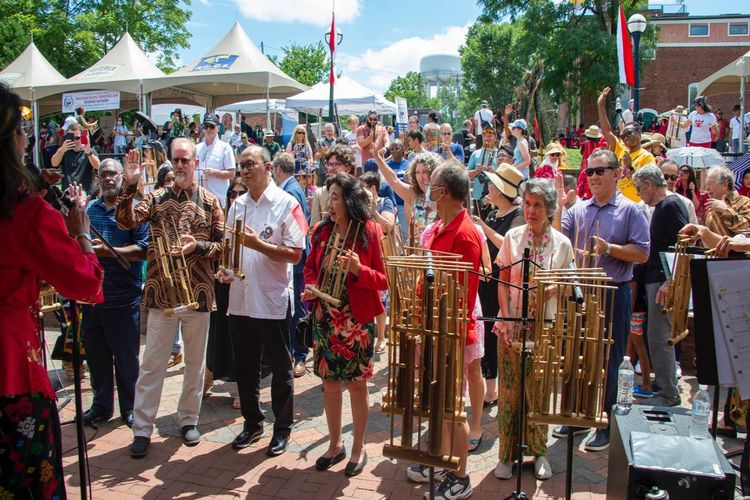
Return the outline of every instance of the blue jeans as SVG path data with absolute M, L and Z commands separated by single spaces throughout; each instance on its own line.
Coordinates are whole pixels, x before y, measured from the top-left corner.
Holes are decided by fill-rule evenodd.
M 94 394 L 94 398 L 91 408 L 106 414 L 112 413 L 114 409 L 114 384 L 116 379 L 120 414 L 133 410 L 135 389 L 139 371 L 140 328 L 140 302 L 129 306 L 110 308 L 93 307 L 88 305 L 83 305 L 82 338 L 86 353 L 87 364 L 91 373 L 91 383 Z M 115 376 L 113 377 L 113 363 Z
M 611 416 L 612 406 L 616 403 L 618 376 L 618 369 L 626 352 L 632 308 L 632 294 L 629 281 L 618 285 L 613 297 L 614 303 L 612 322 L 612 337 L 613 343 L 610 350 L 604 401 L 604 408 L 609 418 L 610 425 L 612 420 Z M 606 306 L 607 316 L 606 321 L 608 325 L 610 304 L 608 299 Z
M 289 331 L 290 337 L 290 342 L 292 354 L 295 362 L 302 362 L 307 358 L 308 352 L 308 348 L 303 344 L 297 342 L 296 328 L 299 320 L 305 316 L 307 312 L 305 307 L 300 298 L 304 288 L 304 278 L 302 270 L 304 266 L 304 255 L 300 263 L 294 266 L 293 282 L 294 288 L 294 313 L 291 318 Z

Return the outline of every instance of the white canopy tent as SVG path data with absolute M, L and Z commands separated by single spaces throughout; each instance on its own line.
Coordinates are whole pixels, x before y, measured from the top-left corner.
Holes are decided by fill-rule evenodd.
M 34 135 L 37 139 L 34 148 L 34 160 L 40 163 L 39 119 L 39 111 L 38 100 L 47 95 L 43 88 L 44 86 L 58 84 L 65 81 L 64 76 L 57 71 L 41 53 L 32 41 L 18 57 L 0 72 L 0 81 L 5 83 L 24 100 L 30 101 L 33 114 Z
M 726 94 L 739 93 L 740 114 L 740 118 L 743 131 L 745 127 L 745 95 L 747 87 L 748 77 L 750 77 L 750 50 L 738 58 L 698 83 L 697 89 L 698 95 L 711 96 Z M 746 147 L 744 141 L 740 141 L 740 148 L 741 152 L 745 152 Z
M 220 42 L 208 51 L 200 58 L 166 77 L 164 87 L 172 87 L 155 93 L 155 97 L 163 97 L 174 89 L 199 95 L 207 99 L 207 108 L 212 110 L 242 100 L 265 98 L 283 98 L 307 90 L 308 87 L 291 78 L 269 60 L 257 47 L 237 21 Z
M 335 110 L 339 116 L 354 114 L 363 114 L 373 109 L 379 114 L 396 114 L 396 105 L 373 91 L 346 77 L 342 76 L 336 80 L 334 88 L 334 102 Z M 328 115 L 329 95 L 330 88 L 329 83 L 319 83 L 307 91 L 286 99 L 286 106 L 308 114 L 321 115 Z
M 166 76 L 146 55 L 138 46 L 129 33 L 125 32 L 121 39 L 95 64 L 60 84 L 45 86 L 42 90 L 48 95 L 85 90 L 107 90 L 124 92 L 136 96 L 138 101 L 137 107 L 142 110 L 147 110 L 147 94 L 154 90 L 170 85 L 164 82 Z M 57 104 L 46 98 L 44 106 Z
M 267 101 L 264 99 L 258 99 L 254 100 L 243 101 L 223 106 L 215 112 L 220 113 L 225 112 L 255 114 L 264 113 L 268 110 L 272 113 L 282 113 L 287 110 L 284 99 L 270 99 Z

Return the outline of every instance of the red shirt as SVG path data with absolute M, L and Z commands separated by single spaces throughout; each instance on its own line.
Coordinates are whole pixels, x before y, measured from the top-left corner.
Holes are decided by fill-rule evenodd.
M 387 285 L 383 261 L 380 249 L 380 240 L 382 236 L 380 226 L 372 221 L 367 221 L 365 226 L 368 236 L 368 243 L 365 249 L 357 239 L 354 248 L 359 257 L 361 265 L 359 276 L 354 276 L 351 272 L 347 274 L 346 283 L 350 309 L 356 321 L 362 324 L 369 323 L 379 314 L 385 311 L 378 291 L 387 289 Z M 321 228 L 319 223 L 313 227 L 311 232 L 312 247 L 306 260 L 303 272 L 305 284 L 316 285 L 321 262 L 325 253 L 325 248 L 334 225 L 328 224 Z
M 468 324 L 466 342 L 467 346 L 477 342 L 476 322 L 472 314 L 474 310 L 477 297 L 479 279 L 478 272 L 480 267 L 482 251 L 482 241 L 475 225 L 464 209 L 445 226 L 440 221 L 428 240 L 426 247 L 432 250 L 453 253 L 462 255 L 462 261 L 471 264 L 475 273 L 469 273 L 468 300 Z
M 103 272 L 94 253 L 83 254 L 77 241 L 69 236 L 62 215 L 51 207 L 41 197 L 31 196 L 14 207 L 11 218 L 0 218 L 0 234 L 6 235 L 3 250 L 0 254 L 0 321 L 0 396 L 15 396 L 25 394 L 40 394 L 49 398 L 56 397 L 42 363 L 41 350 L 38 334 L 39 321 L 37 316 L 40 279 L 49 282 L 62 296 L 91 303 L 103 302 L 102 284 Z

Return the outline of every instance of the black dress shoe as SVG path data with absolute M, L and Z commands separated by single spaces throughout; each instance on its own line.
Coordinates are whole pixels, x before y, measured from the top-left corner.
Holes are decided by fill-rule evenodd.
M 346 456 L 346 451 L 345 446 L 342 445 L 341 451 L 336 455 L 332 457 L 326 457 L 322 456 L 316 460 L 315 468 L 319 471 L 323 471 L 327 470 L 334 465 L 342 461 Z
M 266 455 L 269 456 L 278 456 L 284 453 L 287 449 L 289 435 L 274 435 L 271 440 Z
M 258 441 L 262 437 L 264 433 L 263 428 L 254 431 L 244 430 L 233 440 L 232 445 L 233 449 L 241 449 L 245 448 L 249 446 L 253 443 Z
M 130 448 L 129 452 L 132 458 L 140 458 L 145 457 L 148 453 L 150 445 L 150 438 L 141 436 L 136 436 Z
M 84 425 L 93 426 L 98 423 L 103 423 L 107 421 L 112 418 L 112 413 L 107 413 L 91 408 L 83 413 L 82 420 Z
M 349 477 L 353 477 L 359 475 L 363 470 L 368 460 L 368 456 L 366 451 L 363 451 L 359 463 L 348 462 L 345 469 L 345 475 Z
M 127 427 L 131 428 L 133 427 L 134 419 L 132 410 L 128 411 L 127 411 L 121 415 L 121 418 Z

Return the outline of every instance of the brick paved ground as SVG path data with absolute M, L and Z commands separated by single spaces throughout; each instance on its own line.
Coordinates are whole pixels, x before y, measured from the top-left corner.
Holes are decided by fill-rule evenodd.
M 199 428 L 205 438 L 197 447 L 186 447 L 182 443 L 174 415 L 181 387 L 183 365 L 168 370 L 158 417 L 149 455 L 141 460 L 132 459 L 127 452 L 132 439 L 132 433 L 117 417 L 96 429 L 86 428 L 93 497 L 118 499 L 137 498 L 152 499 L 171 498 L 282 498 L 301 499 L 366 498 L 372 500 L 380 498 L 421 498 L 427 486 L 409 483 L 405 477 L 406 464 L 393 462 L 382 456 L 382 446 L 388 438 L 388 421 L 379 409 L 386 376 L 384 357 L 376 363 L 376 375 L 369 385 L 371 410 L 366 442 L 369 462 L 361 476 L 349 479 L 343 473 L 345 461 L 325 473 L 314 470 L 315 461 L 327 448 L 327 432 L 319 380 L 310 372 L 295 382 L 295 424 L 288 452 L 277 458 L 267 458 L 265 454 L 272 428 L 267 424 L 266 435 L 259 443 L 239 452 L 232 449 L 230 443 L 243 426 L 239 411 L 232 409 L 230 391 L 235 391 L 235 384 L 218 382 L 204 401 L 200 417 Z M 497 453 L 496 407 L 484 412 L 484 440 L 478 452 L 470 455 L 468 467 L 471 476 L 475 499 L 495 499 L 504 497 L 515 489 L 515 480 L 501 481 L 493 476 Z M 608 452 L 588 453 L 583 451 L 583 437 L 577 437 L 574 460 L 573 489 L 575 499 L 605 498 Z M 549 437 L 549 459 L 555 475 L 544 483 L 533 478 L 531 462 L 527 463 L 523 472 L 523 489 L 532 499 L 560 498 L 564 495 L 565 467 L 565 442 Z M 78 468 L 74 426 L 68 425 L 63 427 L 64 464 L 70 498 L 79 498 Z M 694 377 L 686 376 L 681 381 L 683 406 L 689 406 L 690 393 L 696 389 Z M 346 395 L 344 401 L 344 440 L 348 448 L 351 442 L 351 415 Z M 264 380 L 261 392 L 263 408 L 271 419 L 269 379 Z M 62 421 L 72 419 L 73 406 L 71 402 L 61 412 Z M 91 395 L 87 379 L 84 384 L 84 409 L 89 407 Z M 727 445 L 736 448 L 738 440 Z M 50 332 L 48 338 L 53 339 L 55 334 Z

